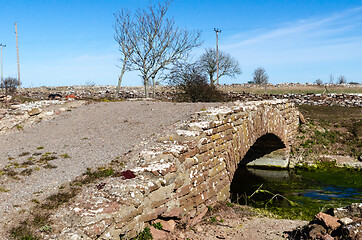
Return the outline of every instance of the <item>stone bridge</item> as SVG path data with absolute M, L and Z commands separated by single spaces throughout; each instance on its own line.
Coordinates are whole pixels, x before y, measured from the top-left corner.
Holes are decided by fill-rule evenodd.
M 127 165 L 125 170 L 131 170 L 137 177 L 130 179 L 125 179 L 121 177 L 113 177 L 102 180 L 102 188 L 97 187 L 99 182 L 85 189 L 76 197 L 72 203 L 58 210 L 52 216 L 58 239 L 119 239 L 123 236 L 131 237 L 142 231 L 148 222 L 157 219 L 173 219 L 191 225 L 200 221 L 207 211 L 207 207 L 230 198 L 230 187 L 236 170 L 240 164 L 258 166 L 288 167 L 289 159 L 289 151 L 294 139 L 299 123 L 299 113 L 293 104 L 285 100 L 271 100 L 256 102 L 236 102 L 227 106 L 209 109 L 199 112 L 191 122 L 183 123 L 172 135 L 163 137 L 154 148 L 146 150 L 126 162 L 134 164 Z

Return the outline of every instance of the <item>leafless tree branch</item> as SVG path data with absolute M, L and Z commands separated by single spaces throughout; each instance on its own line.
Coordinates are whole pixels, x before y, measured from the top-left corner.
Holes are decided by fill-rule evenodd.
M 167 1 L 156 5 L 151 5 L 144 9 L 138 9 L 133 16 L 127 10 L 122 10 L 117 14 L 115 14 L 116 21 L 115 30 L 116 28 L 115 38 L 120 47 L 121 57 L 125 71 L 130 70 L 134 70 L 139 71 L 144 83 L 146 98 L 148 95 L 148 89 L 150 79 L 155 88 L 156 83 L 156 76 L 169 65 L 186 58 L 191 50 L 201 45 L 200 38 L 201 33 L 197 31 L 182 30 L 176 27 L 173 19 L 166 18 L 166 13 L 169 8 L 171 1 Z
M 235 78 L 237 74 L 239 76 L 242 72 L 239 66 L 239 63 L 228 54 L 221 51 L 219 51 L 219 78 L 222 76 L 227 76 Z M 217 55 L 216 50 L 212 48 L 207 48 L 209 49 L 205 49 L 205 51 L 201 56 L 199 62 L 200 60 L 200 66 L 204 69 L 202 70 L 206 71 L 209 76 L 210 83 L 214 85 L 217 80 L 217 75 L 215 79 L 214 78 L 215 73 L 216 75 L 217 67 Z

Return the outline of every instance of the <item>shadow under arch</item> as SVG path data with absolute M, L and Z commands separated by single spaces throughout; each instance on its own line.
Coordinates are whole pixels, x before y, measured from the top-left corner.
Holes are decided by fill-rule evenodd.
M 257 189 L 250 189 L 250 179 L 253 179 L 253 183 L 263 183 L 264 172 L 272 178 L 276 177 L 282 179 L 288 176 L 288 170 L 280 171 L 289 165 L 289 154 L 285 145 L 279 137 L 271 133 L 267 133 L 257 139 L 253 145 L 249 149 L 241 161 L 240 161 L 231 181 L 230 188 L 230 200 L 233 202 L 239 202 L 240 198 L 245 199 L 245 196 L 241 195 L 244 194 L 250 195 L 250 194 Z M 262 170 L 267 169 L 275 168 L 278 166 L 282 167 L 275 171 Z
M 256 140 L 256 141 L 250 148 L 243 158 L 239 163 L 239 165 L 258 166 L 257 161 L 258 163 L 265 162 L 261 165 L 275 165 L 267 161 L 278 160 L 286 156 L 286 146 L 279 137 L 271 133 L 267 133 Z

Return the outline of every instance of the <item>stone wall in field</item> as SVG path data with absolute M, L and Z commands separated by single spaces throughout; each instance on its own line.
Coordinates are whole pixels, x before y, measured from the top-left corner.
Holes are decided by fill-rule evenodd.
M 59 239 L 119 239 L 123 236 L 132 237 L 144 229 L 147 223 L 156 219 L 160 219 L 192 225 L 200 221 L 210 207 L 217 202 L 229 199 L 230 184 L 239 163 L 257 140 L 266 135 L 273 135 L 283 144 L 284 158 L 283 167 L 288 166 L 288 156 L 290 147 L 293 143 L 299 122 L 299 114 L 293 103 L 283 100 L 273 100 L 271 101 L 249 102 L 243 103 L 239 102 L 223 107 L 209 109 L 199 112 L 192 122 L 183 125 L 172 134 L 161 139 L 158 145 L 151 149 L 145 150 L 134 158 L 128 160 L 134 162 L 134 167 L 127 169 L 128 173 L 134 173 L 135 177 L 126 180 L 124 176 L 107 178 L 85 189 L 76 197 L 72 203 L 54 213 L 52 217 L 53 237 Z

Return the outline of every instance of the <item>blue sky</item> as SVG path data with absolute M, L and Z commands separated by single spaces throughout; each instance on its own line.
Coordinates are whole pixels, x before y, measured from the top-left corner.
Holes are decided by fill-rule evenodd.
M 227 52 L 239 61 L 243 74 L 234 79 L 221 78 L 221 83 L 244 83 L 252 79 L 253 70 L 261 65 L 266 69 L 271 83 L 292 82 L 312 82 L 318 79 L 329 83 L 329 75 L 333 74 L 336 80 L 339 75 L 343 75 L 350 81 L 362 83 L 362 1 L 338 0 L 297 0 L 263 1 L 253 0 L 236 1 L 174 0 L 168 13 L 168 17 L 173 17 L 180 28 L 197 29 L 202 31 L 203 45 L 192 52 L 195 60 L 207 47 L 215 47 L 215 27 L 222 30 L 219 40 L 220 50 Z M 98 85 L 116 85 L 119 71 L 117 45 L 113 38 L 114 13 L 122 8 L 135 9 L 149 5 L 150 0 L 45 0 L 26 0 L 0 0 L 0 42 L 8 46 L 3 49 L 4 77 L 17 75 L 15 35 L 14 30 L 14 21 L 18 22 L 21 77 L 24 87 L 35 86 L 83 85 L 92 82 Z M 125 75 L 123 85 L 141 85 L 141 81 L 136 71 Z

